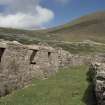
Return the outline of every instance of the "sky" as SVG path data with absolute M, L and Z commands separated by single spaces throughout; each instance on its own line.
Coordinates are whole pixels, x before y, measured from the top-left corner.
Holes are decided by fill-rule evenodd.
M 53 27 L 64 24 L 78 18 L 87 14 L 93 13 L 99 11 L 104 11 L 105 9 L 105 0 L 0 0 L 0 27 L 8 27 L 12 28 L 27 29 L 44 29 L 48 28 Z

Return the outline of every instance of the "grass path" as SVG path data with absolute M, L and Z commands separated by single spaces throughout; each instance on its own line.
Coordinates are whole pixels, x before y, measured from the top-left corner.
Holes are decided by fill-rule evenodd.
M 0 105 L 94 105 L 91 88 L 89 88 L 89 84 L 87 80 L 87 75 L 86 75 L 88 71 L 88 67 L 84 66 L 80 66 L 78 67 L 74 67 L 67 69 L 62 70 L 54 76 L 46 80 L 34 80 L 32 83 L 32 85 L 24 89 L 14 92 L 10 95 L 0 99 Z

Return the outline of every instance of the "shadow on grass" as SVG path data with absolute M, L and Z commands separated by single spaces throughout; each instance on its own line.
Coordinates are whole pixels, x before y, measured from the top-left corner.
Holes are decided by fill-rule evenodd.
M 91 75 L 92 75 L 90 71 L 88 71 L 87 74 L 87 80 L 89 85 L 88 86 L 88 87 L 85 92 L 82 100 L 86 105 L 97 105 L 97 104 L 96 101 L 97 103 L 95 95 L 94 88 L 92 81 Z

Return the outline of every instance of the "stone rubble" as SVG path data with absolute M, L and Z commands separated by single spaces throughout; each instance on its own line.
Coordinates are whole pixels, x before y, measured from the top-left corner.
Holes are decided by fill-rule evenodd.
M 90 70 L 92 81 L 92 82 L 94 86 L 94 91 L 96 96 L 97 102 L 98 105 L 105 105 L 105 62 L 101 62 L 95 61 L 91 63 Z

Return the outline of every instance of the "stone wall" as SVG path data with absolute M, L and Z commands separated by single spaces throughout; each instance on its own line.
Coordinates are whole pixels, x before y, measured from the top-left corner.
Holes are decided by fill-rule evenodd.
M 83 55 L 85 56 L 76 54 L 71 54 L 70 52 L 66 51 L 61 48 L 57 48 L 58 54 L 59 66 L 60 68 L 64 67 L 73 66 L 77 66 L 85 64 L 87 65 L 88 64 L 89 65 L 92 60 L 93 62 L 93 59 L 98 58 L 94 56 L 94 57 L 90 55 Z M 99 56 L 99 58 L 100 58 L 100 57 Z
M 59 66 L 58 61 L 58 55 L 57 51 L 53 48 L 49 46 L 37 45 L 23 45 L 19 43 L 13 42 L 5 42 L 5 41 L 0 43 L 0 96 L 2 96 L 8 94 L 14 90 L 21 88 L 29 84 L 33 78 L 39 78 L 43 79 L 47 78 L 51 75 L 55 74 L 57 71 Z M 4 45 L 3 47 L 1 46 Z
M 95 62 L 93 63 L 92 63 L 90 67 L 91 77 L 93 81 L 92 80 L 94 87 L 94 91 L 96 96 L 97 102 L 98 105 L 105 105 L 105 64 L 103 63 L 99 63 Z
M 7 94 L 16 89 L 22 88 L 23 87 L 30 82 L 31 78 L 32 80 L 30 73 L 29 59 L 30 51 L 25 47 L 19 44 L 20 45 L 11 44 L 13 43 L 8 43 L 8 44 L 3 53 L 1 58 L 0 69 L 1 67 L 0 72 L 0 88 L 1 86 L 0 90 L 1 96 Z

